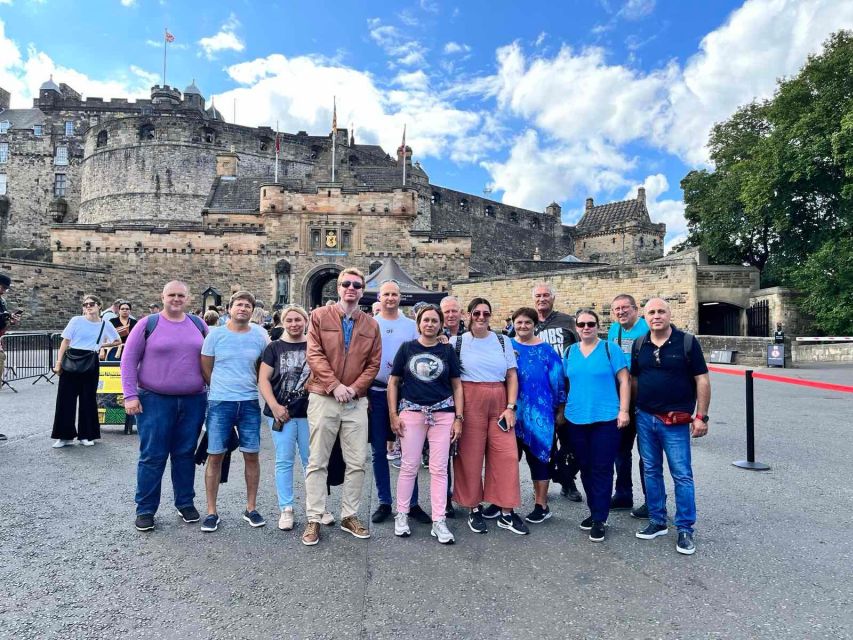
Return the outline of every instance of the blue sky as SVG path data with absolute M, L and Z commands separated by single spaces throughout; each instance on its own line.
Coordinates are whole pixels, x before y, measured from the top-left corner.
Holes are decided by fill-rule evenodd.
M 0 85 L 13 93 L 13 106 L 27 106 L 49 74 L 91 97 L 146 97 L 152 83 L 161 81 L 164 26 L 176 37 L 168 53 L 167 83 L 183 89 L 192 79 L 229 119 L 249 126 L 278 124 L 282 130 L 323 134 L 330 128 L 332 95 L 337 97 L 339 127 L 354 124 L 357 142 L 378 143 L 393 153 L 406 123 L 407 141 L 434 183 L 478 194 L 489 188 L 495 199 L 541 211 L 552 199 L 563 205 L 565 223 L 576 222 L 586 197 L 603 202 L 633 197 L 638 186 L 645 186 L 653 220 L 667 222 L 670 245 L 684 235 L 680 180 L 691 169 L 708 165 L 705 145 L 710 127 L 753 98 L 772 96 L 776 78 L 794 74 L 834 29 L 853 28 L 853 2 L 838 0 L 765 0 L 696 2 L 680 0 L 581 0 L 541 3 L 417 0 L 398 2 L 179 2 L 175 0 L 111 0 L 76 2 L 65 0 L 0 0 Z

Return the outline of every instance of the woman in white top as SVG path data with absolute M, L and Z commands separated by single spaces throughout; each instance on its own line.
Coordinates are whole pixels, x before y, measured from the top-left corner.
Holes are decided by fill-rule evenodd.
M 120 342 L 120 338 L 114 326 L 108 321 L 100 319 L 101 300 L 96 296 L 87 294 L 82 301 L 83 315 L 73 317 L 62 333 L 62 339 L 54 371 L 59 377 L 55 415 L 52 436 L 56 441 L 54 448 L 72 445 L 75 438 L 79 438 L 81 445 L 94 446 L 94 440 L 101 438 L 96 399 L 96 393 L 99 375 L 98 352 L 103 344 Z M 64 370 L 63 364 L 67 353 L 66 367 L 73 360 L 78 368 L 86 369 L 81 371 Z M 75 429 L 75 413 L 78 413 L 78 423 Z
M 518 387 L 515 355 L 509 339 L 490 330 L 491 305 L 487 299 L 478 297 L 471 300 L 468 306 L 470 332 L 450 339 L 460 360 L 465 412 L 465 422 L 459 442 L 459 454 L 454 460 L 454 484 L 453 499 L 457 504 L 470 509 L 468 520 L 469 528 L 476 533 L 486 533 L 488 528 L 484 519 L 483 500 L 497 506 L 488 517 L 498 518 L 498 526 L 522 535 L 530 532 L 513 509 L 521 505 L 516 439 L 513 431 Z M 485 477 L 482 473 L 485 459 Z

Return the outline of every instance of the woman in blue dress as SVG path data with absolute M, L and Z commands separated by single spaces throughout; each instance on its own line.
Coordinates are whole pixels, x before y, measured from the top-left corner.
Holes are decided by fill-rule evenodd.
M 538 314 L 534 308 L 519 308 L 511 315 L 515 336 L 511 341 L 517 357 L 519 386 L 517 418 L 515 429 L 520 460 L 523 452 L 526 458 L 534 485 L 535 508 L 524 518 L 531 523 L 540 523 L 551 517 L 547 499 L 549 480 L 549 463 L 554 442 L 555 426 L 555 417 L 562 412 L 565 395 L 565 381 L 561 360 L 554 348 L 534 334 L 534 328 L 538 322 Z
M 578 464 L 591 515 L 580 523 L 580 529 L 589 532 L 590 541 L 599 542 L 605 540 L 605 527 L 609 512 L 613 484 L 614 464 L 620 440 L 619 430 L 629 425 L 630 379 L 624 354 L 614 342 L 609 344 L 598 337 L 599 318 L 594 311 L 588 309 L 577 312 L 576 323 L 582 341 L 570 346 L 562 359 L 569 386 L 565 409 L 569 439 Z

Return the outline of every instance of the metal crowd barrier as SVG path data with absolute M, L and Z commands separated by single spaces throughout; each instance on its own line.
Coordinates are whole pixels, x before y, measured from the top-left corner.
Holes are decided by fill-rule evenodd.
M 18 392 L 10 383 L 32 379 L 32 385 L 43 379 L 52 384 L 53 369 L 59 346 L 61 342 L 61 335 L 49 332 L 21 332 L 5 334 L 2 338 L 3 349 L 6 355 L 5 370 L 0 385 L 0 389 L 7 385 L 13 392 Z

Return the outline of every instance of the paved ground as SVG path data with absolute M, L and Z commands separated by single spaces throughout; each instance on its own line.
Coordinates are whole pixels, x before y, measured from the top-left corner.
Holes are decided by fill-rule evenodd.
M 744 456 L 743 378 L 714 374 L 711 435 L 695 443 L 694 456 L 699 514 L 696 555 L 687 558 L 674 552 L 675 535 L 644 542 L 633 537 L 639 523 L 624 513 L 612 514 L 606 543 L 592 544 L 576 525 L 588 512 L 551 491 L 553 518 L 523 538 L 493 527 L 487 536 L 475 536 L 456 519 L 457 545 L 443 548 L 431 539 L 427 527 L 415 524 L 411 539 L 395 539 L 391 522 L 374 527 L 371 541 L 358 541 L 336 528 L 324 528 L 320 546 L 306 549 L 299 541 L 299 531 L 277 531 L 270 439 L 264 436 L 260 504 L 271 525 L 254 531 L 241 521 L 242 463 L 234 464 L 232 480 L 221 492 L 222 529 L 213 535 L 181 523 L 169 505 L 171 489 L 167 479 L 156 532 L 142 535 L 132 528 L 136 438 L 108 428 L 96 448 L 49 449 L 55 386 L 18 384 L 19 394 L 0 391 L 0 429 L 11 437 L 0 450 L 0 637 L 8 638 L 372 638 L 853 638 L 853 606 L 850 517 L 853 507 L 850 459 L 853 454 L 853 395 L 756 380 L 758 459 L 773 465 L 769 473 L 740 471 L 729 463 Z M 853 369 L 832 368 L 809 377 L 850 383 Z M 361 508 L 365 519 L 374 505 L 367 489 Z M 525 499 L 530 503 L 532 487 L 523 469 Z

